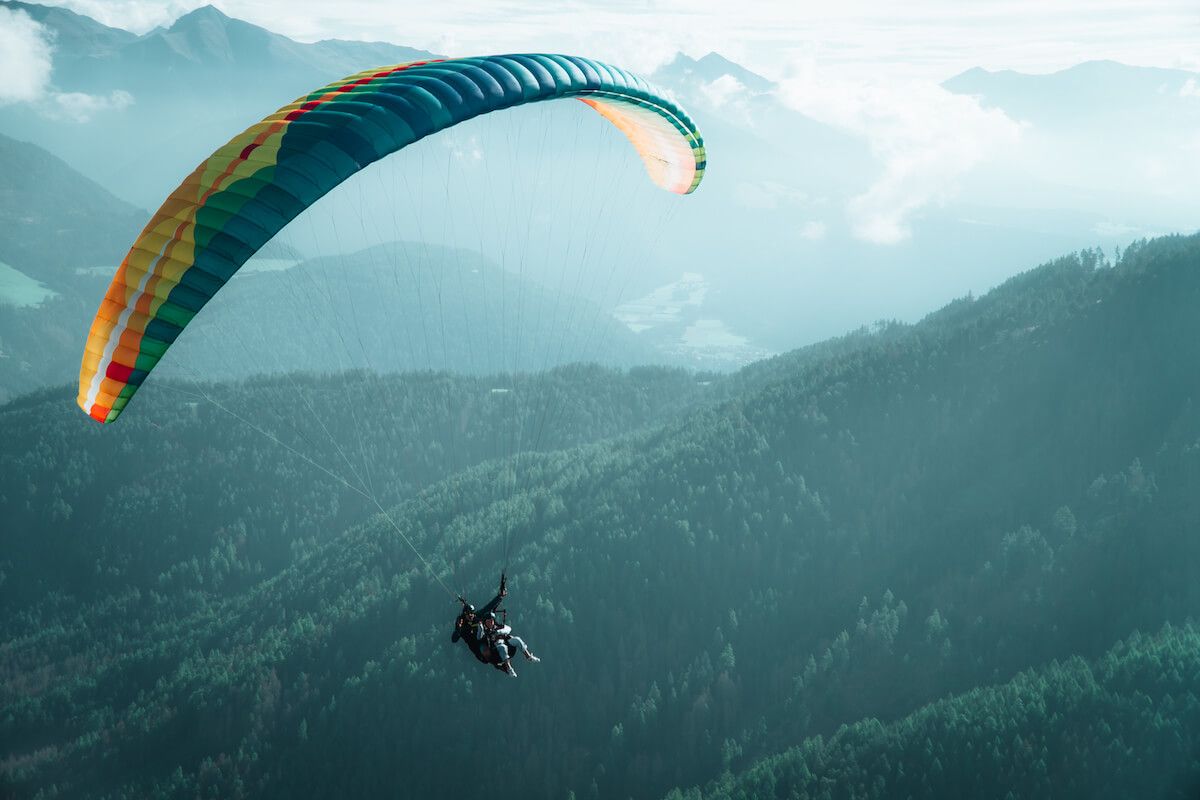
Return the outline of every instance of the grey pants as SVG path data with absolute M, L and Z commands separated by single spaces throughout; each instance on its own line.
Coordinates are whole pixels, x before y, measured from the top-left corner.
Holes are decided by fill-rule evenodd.
M 500 659 L 502 663 L 508 661 L 514 653 L 512 645 L 515 645 L 524 654 L 528 654 L 529 650 L 522 638 L 510 634 L 507 638 L 507 645 L 505 641 L 497 641 L 496 646 Z

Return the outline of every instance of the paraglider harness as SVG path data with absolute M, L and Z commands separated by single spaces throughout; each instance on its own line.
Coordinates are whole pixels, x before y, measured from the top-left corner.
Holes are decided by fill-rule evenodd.
M 498 669 L 504 670 L 504 662 L 499 657 L 499 652 L 491 636 L 487 636 L 488 641 L 480 642 L 480 646 L 485 644 L 490 652 L 486 662 Z M 507 627 L 507 609 L 498 607 L 490 612 L 494 616 L 498 614 L 500 618 L 498 627 Z M 502 598 L 507 596 L 506 579 L 506 574 L 502 571 L 499 587 L 498 596 Z M 462 595 L 458 595 L 457 599 L 467 608 L 470 604 Z M 477 622 L 482 626 L 482 618 L 476 617 Z M 491 633 L 484 625 L 485 635 Z

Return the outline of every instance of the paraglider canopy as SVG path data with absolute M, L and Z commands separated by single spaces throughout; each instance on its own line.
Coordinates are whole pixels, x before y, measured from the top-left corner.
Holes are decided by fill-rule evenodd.
M 540 101 L 575 98 L 589 105 L 624 133 L 636 149 L 654 183 L 678 195 L 693 192 L 703 177 L 706 161 L 703 140 L 687 113 L 663 94 L 624 70 L 576 56 L 532 54 L 421 61 L 370 70 L 343 79 L 300 98 L 245 130 L 199 165 L 154 214 L 117 270 L 91 326 L 82 361 L 77 402 L 95 421 L 113 422 L 159 360 L 191 320 L 249 258 L 291 220 L 340 183 L 368 165 L 427 136 L 482 114 Z

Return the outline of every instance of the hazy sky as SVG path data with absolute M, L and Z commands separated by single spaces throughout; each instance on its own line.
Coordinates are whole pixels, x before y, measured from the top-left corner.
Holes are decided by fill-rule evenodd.
M 909 78 L 943 79 L 972 66 L 1047 72 L 1090 59 L 1108 58 L 1134 64 L 1200 69 L 1200 3 L 1192 0 L 911 0 L 902 3 L 855 0 L 661 0 L 652 3 L 635 0 L 568 0 L 552 3 L 530 0 L 457 0 L 449 3 L 384 0 L 218 0 L 214 4 L 227 13 L 304 41 L 332 38 L 392 41 L 454 55 L 484 52 L 538 50 L 577 52 L 647 70 L 679 50 L 698 56 L 714 49 L 773 78 L 783 78 L 800 65 L 817 63 L 846 75 L 868 76 L 883 70 Z M 67 0 L 61 4 L 112 25 L 142 32 L 204 3 L 193 0 Z

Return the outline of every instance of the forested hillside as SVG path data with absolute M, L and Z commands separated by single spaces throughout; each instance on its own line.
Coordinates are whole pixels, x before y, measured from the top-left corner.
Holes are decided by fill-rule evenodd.
M 208 386 L 164 381 L 138 398 L 138 413 L 110 430 L 91 425 L 70 400 L 70 390 L 46 391 L 0 407 L 0 424 L 6 433 L 0 461 L 0 514 L 10 526 L 0 566 L 7 575 L 5 611 L 10 613 L 47 595 L 66 593 L 83 602 L 112 592 L 172 585 L 215 595 L 234 594 L 268 577 L 376 511 L 372 503 L 312 464 L 325 466 L 354 485 L 370 471 L 373 496 L 388 506 L 423 495 L 441 478 L 488 460 L 570 447 L 652 425 L 705 400 L 709 392 L 703 378 L 680 370 L 645 368 L 626 373 L 583 365 L 519 378 L 465 377 L 430 372 L 380 377 L 357 371 L 334 379 L 307 375 L 258 379 L 235 385 Z M 499 500 L 513 491 L 509 485 L 496 485 L 491 494 Z M 303 408 L 307 421 L 288 420 L 294 404 Z
M 1200 789 L 1200 706 L 1195 693 L 1200 664 L 1200 631 L 1191 623 L 1150 636 L 1135 634 L 1092 663 L 1077 656 L 1020 674 L 1004 685 L 979 689 L 932 704 L 891 724 L 869 718 L 762 761 L 736 777 L 728 775 L 704 789 L 670 792 L 667 800 L 754 798 L 1035 797 L 1073 796 L 1095 798 L 1166 797 L 1193 798 Z
M 14 797 L 129 797 L 462 796 L 496 788 L 463 766 L 463 753 L 487 754 L 511 790 L 542 797 L 654 797 L 700 785 L 734 797 L 819 787 L 830 798 L 937 788 L 938 770 L 975 770 L 1021 792 L 1053 780 L 1055 797 L 1087 797 L 1144 776 L 1155 797 L 1195 783 L 1193 629 L 1129 638 L 1185 622 L 1200 610 L 1197 479 L 1199 475 L 1200 238 L 1170 237 L 1131 247 L 1115 266 L 1089 251 L 1022 274 L 982 298 L 957 301 L 912 327 L 888 326 L 759 365 L 689 398 L 676 374 L 615 382 L 615 398 L 594 397 L 598 373 L 563 373 L 563 392 L 583 404 L 555 447 L 515 463 L 471 457 L 466 467 L 369 520 L 301 510 L 331 505 L 313 468 L 198 403 L 187 444 L 154 427 L 148 383 L 143 426 L 71 424 L 64 393 L 19 401 L 2 414 L 56 418 L 5 449 L 9 513 L 21 513 L 22 562 L 7 568 L 7 584 L 31 593 L 4 621 L 0 781 Z M 135 460 L 139 474 L 122 493 L 122 510 L 139 495 L 150 519 L 183 519 L 169 464 L 220 520 L 201 543 L 163 530 L 147 566 L 127 567 L 126 512 L 79 524 L 105 577 L 35 595 L 51 578 L 31 582 L 41 537 L 61 543 L 87 514 L 61 515 L 82 484 L 103 491 Z M 411 540 L 446 580 L 482 601 L 493 586 L 511 539 L 509 619 L 544 659 L 512 680 L 479 665 L 448 636 L 456 605 L 412 555 Z M 19 477 L 63 452 L 82 465 L 55 499 Z M 289 558 L 239 555 L 241 516 Z M 364 390 L 347 407 L 384 429 L 390 406 Z M 972 722 L 1007 697 L 1029 699 L 1031 711 Z M 1150 760 L 1142 736 L 1164 736 L 1175 759 Z M 219 592 L 206 585 L 233 563 L 250 564 Z M 1054 779 L 1061 765 L 1088 771 L 1087 780 Z M 1057 703 L 1082 721 L 1067 735 Z M 596 438 L 640 424 L 652 426 L 605 442 Z M 356 380 L 328 377 L 330 398 Z M 682 394 L 675 403 L 649 399 L 674 386 Z M 213 387 L 229 398 L 254 387 Z M 387 477 L 406 483 L 399 458 Z

